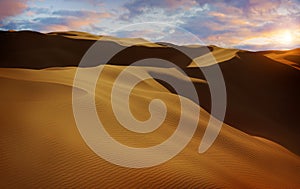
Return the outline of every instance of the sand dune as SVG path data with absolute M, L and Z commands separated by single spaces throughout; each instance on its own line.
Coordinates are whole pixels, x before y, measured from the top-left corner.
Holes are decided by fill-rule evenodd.
M 97 84 L 95 100 L 98 115 L 104 122 L 109 133 L 117 140 L 127 145 L 137 147 L 146 147 L 161 143 L 173 133 L 177 126 L 180 115 L 179 98 L 169 86 L 162 82 L 154 79 L 142 81 L 133 89 L 130 98 L 132 113 L 141 121 L 149 118 L 148 106 L 151 99 L 160 98 L 165 102 L 168 109 L 167 117 L 159 129 L 149 134 L 135 134 L 123 128 L 113 115 L 109 95 L 116 77 L 131 63 L 137 59 L 155 56 L 171 61 L 181 67 L 193 81 L 199 95 L 201 107 L 186 98 L 191 107 L 198 108 L 201 112 L 197 130 L 187 147 L 178 155 L 164 164 L 144 169 L 128 169 L 110 163 L 97 156 L 85 143 L 77 129 L 72 110 L 72 89 L 74 76 L 82 55 L 98 36 L 77 32 L 43 34 L 28 32 L 1 32 L 0 36 L 3 55 L 0 62 L 1 109 L 0 130 L 1 128 L 0 146 L 1 150 L 0 163 L 1 176 L 0 183 L 1 188 L 58 187 L 103 188 L 243 188 L 300 188 L 299 180 L 300 164 L 298 143 L 299 123 L 299 92 L 296 87 L 300 80 L 298 69 L 279 61 L 285 56 L 269 58 L 266 52 L 251 52 L 213 47 L 209 48 L 215 55 L 224 75 L 228 96 L 228 105 L 225 123 L 213 146 L 203 154 L 198 154 L 198 147 L 208 122 L 210 109 L 208 86 L 202 73 L 195 66 L 190 58 L 168 46 L 161 44 L 152 44 L 130 47 L 116 56 L 103 68 L 103 72 Z M 169 68 L 162 68 L 138 66 L 135 69 L 144 74 L 158 73 L 162 75 L 172 73 Z M 111 39 L 111 43 L 116 46 L 134 43 L 129 39 Z M 82 101 L 91 94 L 83 88 L 77 88 Z M 289 61 L 299 64 L 294 58 L 298 51 L 287 51 Z M 198 58 L 206 55 L 201 47 L 192 48 L 200 51 Z M 78 68 L 93 72 L 94 68 Z M 127 88 L 127 80 L 119 84 Z M 187 50 L 192 47 L 183 47 Z M 192 120 L 197 118 L 188 117 Z
M 296 49 L 288 51 L 273 51 L 275 52 L 270 51 L 262 52 L 265 56 L 280 63 L 282 63 L 291 66 L 296 69 L 300 70 L 299 59 L 300 61 L 300 48 Z

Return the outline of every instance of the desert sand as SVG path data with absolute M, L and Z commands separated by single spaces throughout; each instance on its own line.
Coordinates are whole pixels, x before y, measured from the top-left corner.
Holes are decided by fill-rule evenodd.
M 183 151 L 169 161 L 155 167 L 140 169 L 131 169 L 118 166 L 104 160 L 95 154 L 86 144 L 77 129 L 72 109 L 72 90 L 74 77 L 77 69 L 93 70 L 93 67 L 77 67 L 85 52 L 100 36 L 79 32 L 60 32 L 45 34 L 30 31 L 16 32 L 2 32 L 0 34 L 1 47 L 0 70 L 0 84 L 1 88 L 0 99 L 1 106 L 0 133 L 0 188 L 64 188 L 68 187 L 85 188 L 300 188 L 299 127 L 300 120 L 299 116 L 300 98 L 299 49 L 287 51 L 252 52 L 235 49 L 225 49 L 213 46 L 208 47 L 222 70 L 226 84 L 228 105 L 225 120 L 219 135 L 210 149 L 202 154 L 198 154 L 198 147 L 207 125 L 210 115 L 210 97 L 206 80 L 190 59 L 174 50 L 171 46 L 146 41 L 142 39 L 122 39 L 110 37 L 110 41 L 113 45 L 128 46 L 126 50 L 113 58 L 107 65 L 103 66 L 103 72 L 97 83 L 95 99 L 98 116 L 103 120 L 106 130 L 117 140 L 126 145 L 136 147 L 146 147 L 156 145 L 167 139 L 175 130 L 180 117 L 180 108 L 178 95 L 166 84 L 153 78 L 140 82 L 131 92 L 130 101 L 132 114 L 139 120 L 145 120 L 149 118 L 148 106 L 151 99 L 158 98 L 164 101 L 168 109 L 167 116 L 160 128 L 148 134 L 137 134 L 124 129 L 114 117 L 111 105 L 110 93 L 116 77 L 130 64 L 139 59 L 150 57 L 158 57 L 171 61 L 184 70 L 192 80 L 199 96 L 200 106 L 190 100 L 190 104 L 201 112 L 196 133 Z M 170 68 L 162 68 L 137 66 L 136 69 L 145 74 L 157 73 L 162 74 L 170 74 Z M 81 88 L 77 88 L 79 101 L 92 94 Z M 187 47 L 187 50 L 201 51 L 201 46 Z M 137 42 L 144 42 L 145 45 L 129 46 Z M 121 85 L 126 89 L 127 81 L 122 81 Z M 202 59 L 205 53 L 193 58 Z M 203 64 L 203 69 L 213 63 Z M 193 116 L 188 119 L 198 119 Z

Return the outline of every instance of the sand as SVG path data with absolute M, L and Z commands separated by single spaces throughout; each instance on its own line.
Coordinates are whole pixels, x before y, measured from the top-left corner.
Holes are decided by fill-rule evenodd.
M 223 72 L 228 92 L 228 111 L 221 131 L 212 147 L 202 155 L 197 152 L 210 115 L 210 111 L 207 94 L 207 82 L 186 57 L 180 55 L 177 59 L 171 59 L 174 52 L 168 47 L 156 44 L 129 48 L 127 53 L 138 52 L 139 58 L 153 54 L 170 59 L 186 71 L 196 86 L 202 108 L 187 98 L 192 107 L 198 108 L 200 112 L 200 120 L 195 134 L 184 150 L 168 162 L 154 167 L 142 169 L 129 169 L 112 164 L 97 156 L 87 145 L 82 138 L 76 126 L 72 110 L 72 87 L 76 69 L 86 69 L 92 72 L 94 68 L 77 68 L 79 54 L 72 56 L 76 52 L 83 52 L 91 43 L 94 36 L 71 31 L 72 39 L 58 34 L 43 34 L 28 32 L 14 32 L 22 40 L 6 46 L 13 52 L 5 54 L 2 58 L 0 72 L 1 99 L 0 140 L 0 188 L 7 188 L 64 188 L 68 187 L 91 188 L 300 188 L 299 178 L 300 166 L 297 132 L 299 105 L 297 86 L 299 82 L 299 69 L 281 62 L 278 57 L 269 58 L 263 54 L 229 49 L 211 48 Z M 103 73 L 98 81 L 95 96 L 97 112 L 111 135 L 117 140 L 129 146 L 138 147 L 148 147 L 158 144 L 168 138 L 175 131 L 180 115 L 179 98 L 168 86 L 154 79 L 145 80 L 137 85 L 131 93 L 130 99 L 132 113 L 140 120 L 149 119 L 148 105 L 151 99 L 160 98 L 165 102 L 168 109 L 167 117 L 159 129 L 149 134 L 136 134 L 124 129 L 117 121 L 113 114 L 109 96 L 116 76 L 134 60 L 120 53 L 111 64 L 104 67 Z M 141 66 L 134 68 L 145 75 L 155 72 L 162 75 L 173 73 L 167 68 L 145 67 Z M 77 88 L 79 101 L 92 94 L 82 88 Z M 117 45 L 122 45 L 121 41 L 115 41 L 111 38 L 112 42 Z M 3 35 L 11 35 L 0 33 L 1 40 L 7 40 Z M 33 43 L 22 44 L 25 40 L 33 40 Z M 127 88 L 127 81 L 122 81 L 121 85 Z M 122 40 L 128 44 L 133 43 L 130 39 Z M 38 37 L 45 42 L 40 44 Z M 42 46 L 38 52 L 35 47 Z M 23 39 L 25 34 L 31 37 Z M 192 120 L 198 118 L 188 117 Z M 283 101 L 276 102 L 279 98 Z M 5 50 L 2 44 L 1 50 Z

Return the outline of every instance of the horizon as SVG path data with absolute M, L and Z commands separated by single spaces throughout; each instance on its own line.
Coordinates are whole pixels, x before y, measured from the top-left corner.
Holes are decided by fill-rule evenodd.
M 266 1 L 247 0 L 239 1 L 226 0 L 222 1 L 217 1 L 195 0 L 191 1 L 181 0 L 164 0 L 160 1 L 148 0 L 117 1 L 95 0 L 91 0 L 84 2 L 73 0 L 50 1 L 48 0 L 11 0 L 11 1 L 0 1 L 0 30 L 29 30 L 44 33 L 63 31 L 76 31 L 85 32 L 97 35 L 105 35 L 123 38 L 142 38 L 154 42 L 167 42 L 180 45 L 194 44 L 194 40 L 187 40 L 186 33 L 192 34 L 201 41 L 200 45 L 213 45 L 225 48 L 233 48 L 254 51 L 295 49 L 300 47 L 300 29 L 299 25 L 300 15 L 300 4 L 298 0 L 294 0 L 284 1 L 280 0 Z M 154 23 L 158 23 L 160 27 L 150 27 Z M 135 25 L 141 26 L 136 29 Z
M 300 46 L 298 47 L 293 48 L 289 49 L 273 49 L 259 50 L 261 49 L 256 50 L 246 49 L 230 47 L 224 47 L 213 44 L 200 44 L 198 43 L 184 44 L 169 43 L 177 46 L 200 46 L 209 47 L 213 46 L 218 48 L 229 49 L 234 49 L 242 51 L 256 52 L 273 51 L 290 51 L 300 49 Z M 73 30 L 67 31 L 57 31 L 43 32 L 31 30 L 1 30 L 0 28 L 0 32 L 35 32 L 47 35 L 47 34 L 51 35 L 53 33 L 60 33 L 63 35 L 63 33 L 77 32 L 82 33 L 103 37 L 101 36 L 110 37 L 122 39 L 126 39 L 126 37 L 121 37 L 109 35 L 105 35 L 97 34 L 81 31 L 71 31 Z M 163 43 L 170 44 L 168 43 L 170 42 L 160 41 L 154 41 L 146 40 L 151 43 L 157 43 L 155 44 Z M 128 39 L 133 39 L 137 38 L 147 40 L 141 37 L 128 37 Z M 65 37 L 67 37 L 68 36 L 63 36 Z

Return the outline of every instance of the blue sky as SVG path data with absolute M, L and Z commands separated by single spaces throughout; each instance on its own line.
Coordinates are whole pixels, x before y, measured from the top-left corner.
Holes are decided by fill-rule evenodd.
M 79 0 L 0 0 L 0 29 L 5 30 L 32 30 L 44 32 L 74 30 L 88 32 L 100 35 L 113 35 L 121 37 L 143 37 L 153 41 L 166 41 L 180 44 L 195 43 L 199 42 L 194 38 L 199 38 L 202 44 L 212 44 L 225 47 L 239 48 L 253 50 L 280 49 L 288 49 L 300 47 L 300 0 L 294 0 L 188 0 L 126 0 L 122 1 L 90 0 L 83 1 Z

